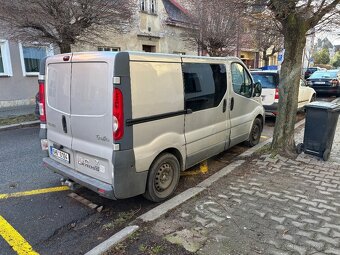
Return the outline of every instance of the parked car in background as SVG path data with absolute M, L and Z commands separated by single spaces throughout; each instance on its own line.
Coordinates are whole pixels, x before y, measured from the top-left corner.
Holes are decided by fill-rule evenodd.
M 327 94 L 331 96 L 335 96 L 339 97 L 340 95 L 340 69 L 335 69 L 337 70 L 332 70 L 318 71 L 314 72 L 307 80 L 307 85 L 313 88 L 318 93 L 323 94 Z
M 255 82 L 260 82 L 262 86 L 262 102 L 267 116 L 276 116 L 278 109 L 279 91 L 278 87 L 279 83 L 279 73 L 276 71 L 252 71 L 251 73 Z M 306 82 L 301 78 L 300 82 L 298 102 L 298 109 L 302 109 L 305 105 L 312 101 L 316 100 L 316 94 L 315 90 L 307 86 Z
M 305 71 L 304 78 L 305 80 L 309 78 L 314 72 L 319 71 L 322 69 L 318 67 L 310 67 Z

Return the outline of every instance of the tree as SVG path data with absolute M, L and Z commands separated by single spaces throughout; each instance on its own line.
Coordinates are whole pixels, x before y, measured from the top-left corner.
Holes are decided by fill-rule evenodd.
M 283 37 L 279 29 L 280 28 L 275 19 L 270 13 L 266 12 L 256 13 L 252 16 L 252 28 L 253 34 L 252 34 L 255 44 L 260 51 L 262 51 L 262 57 L 264 61 L 264 65 L 267 66 L 269 65 L 269 58 L 283 49 Z
M 191 7 L 191 26 L 188 30 L 186 36 L 189 41 L 194 41 L 198 46 L 200 52 L 205 51 L 211 56 L 222 56 L 229 55 L 236 50 L 238 36 L 242 25 L 240 11 L 245 6 L 234 0 L 213 0 L 209 1 L 201 0 L 193 0 Z
M 281 32 L 284 37 L 284 46 L 285 50 L 284 59 L 281 68 L 279 87 L 279 93 L 278 116 L 276 120 L 271 148 L 275 152 L 286 152 L 290 154 L 295 151 L 294 130 L 295 121 L 298 102 L 298 94 L 303 52 L 306 42 L 306 35 L 311 29 L 324 22 L 329 22 L 329 20 L 339 14 L 339 5 L 340 0 L 288 0 L 284 1 L 280 0 L 267 0 L 268 7 L 273 13 L 276 19 L 281 25 Z
M 11 1 L 5 0 L 0 0 L 0 21 L 4 23 L 3 28 L 7 28 L 6 34 L 11 39 L 27 42 L 35 42 L 56 44 L 60 49 L 61 53 L 71 52 L 71 45 L 77 43 L 92 43 L 104 37 L 108 30 L 118 30 L 122 31 L 126 30 L 132 17 L 135 1 L 131 0 L 28 0 L 15 0 Z
M 323 49 L 317 52 L 313 55 L 315 65 L 316 64 L 328 64 L 330 61 L 330 57 L 329 52 L 327 48 L 323 48 Z
M 331 64 L 334 66 L 332 67 L 339 68 L 340 66 L 340 51 L 339 52 L 338 50 L 332 59 Z

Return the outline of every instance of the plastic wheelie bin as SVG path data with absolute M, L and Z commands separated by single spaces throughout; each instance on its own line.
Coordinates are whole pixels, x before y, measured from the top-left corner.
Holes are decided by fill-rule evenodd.
M 305 106 L 306 112 L 306 117 L 304 137 L 303 143 L 298 144 L 297 149 L 298 153 L 304 152 L 308 154 L 315 155 L 323 158 L 326 162 L 329 158 L 332 146 L 340 111 L 340 106 L 336 104 L 328 102 L 314 102 Z

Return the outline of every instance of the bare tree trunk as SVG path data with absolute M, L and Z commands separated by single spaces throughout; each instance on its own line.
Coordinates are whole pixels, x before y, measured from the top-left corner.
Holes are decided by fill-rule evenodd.
M 268 66 L 269 64 L 269 56 L 267 55 L 267 51 L 265 50 L 264 49 L 263 54 L 264 66 Z
M 71 45 L 66 43 L 60 43 L 58 44 L 60 51 L 60 53 L 70 53 L 71 51 Z
M 285 40 L 285 54 L 284 61 L 281 68 L 279 88 L 279 99 L 278 110 L 279 114 L 277 117 L 273 136 L 272 149 L 275 153 L 281 152 L 290 153 L 295 150 L 294 131 L 298 102 L 299 84 L 302 62 L 303 51 L 306 41 L 307 23 L 301 20 L 293 14 L 288 17 L 290 20 L 283 29 Z M 286 76 L 285 80 L 281 79 Z

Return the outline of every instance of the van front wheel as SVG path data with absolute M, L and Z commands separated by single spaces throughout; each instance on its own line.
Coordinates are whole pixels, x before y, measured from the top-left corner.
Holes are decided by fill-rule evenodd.
M 258 144 L 260 140 L 262 129 L 262 124 L 260 119 L 256 118 L 254 121 L 248 140 L 247 139 L 246 144 L 250 147 L 252 147 Z
M 143 196 L 154 202 L 160 202 L 165 200 L 173 194 L 177 187 L 179 181 L 180 175 L 180 165 L 176 157 L 169 153 L 164 153 L 159 156 L 153 163 L 149 171 L 148 179 L 146 187 L 146 191 Z

